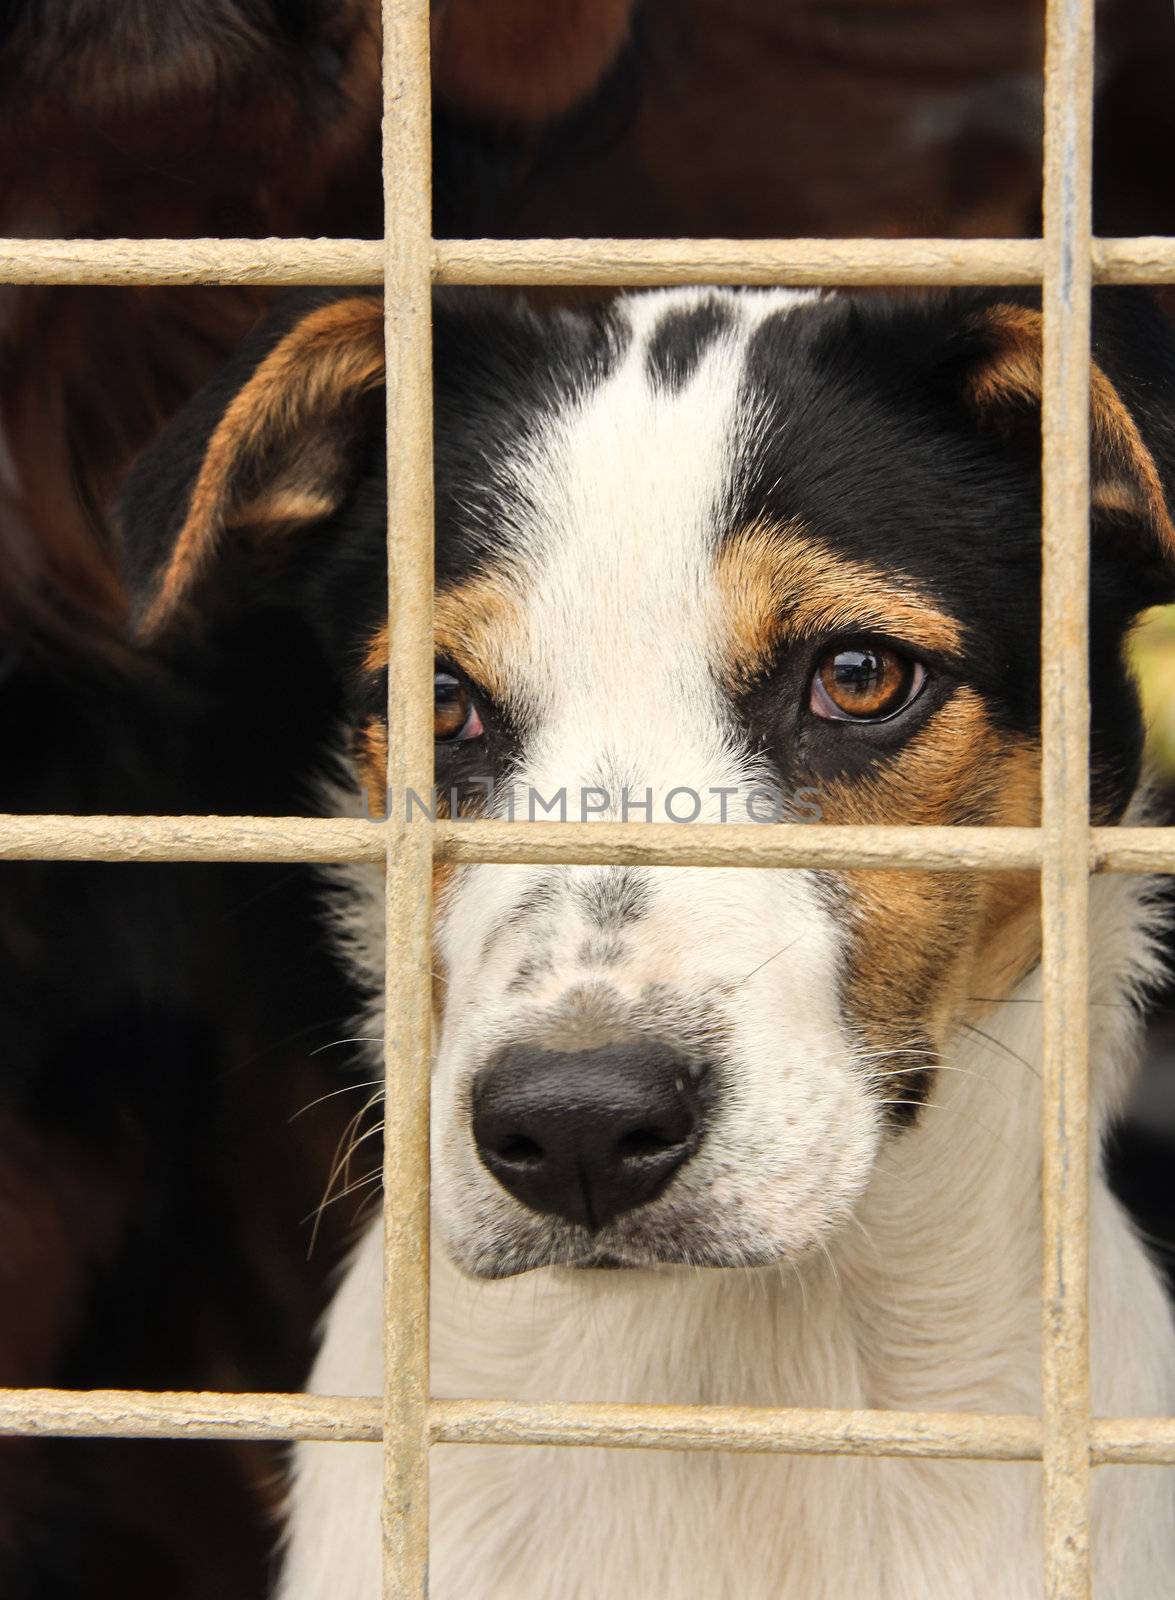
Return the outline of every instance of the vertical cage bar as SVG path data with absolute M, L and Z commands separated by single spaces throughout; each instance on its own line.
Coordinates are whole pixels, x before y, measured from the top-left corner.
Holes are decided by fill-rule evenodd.
M 1042 874 L 1044 1021 L 1042 1401 L 1045 1582 L 1047 1600 L 1087 1600 L 1090 1595 L 1090 1400 L 1088 1290 L 1088 1003 L 1089 793 L 1088 570 L 1093 0 L 1048 0 L 1045 71 L 1043 471 L 1042 770 L 1043 851 Z
M 389 649 L 389 829 L 386 868 L 385 1318 L 383 1585 L 384 1600 L 422 1600 L 428 1588 L 429 1208 L 428 1108 L 431 1044 L 431 927 L 432 829 L 418 809 L 409 823 L 404 798 L 410 789 L 426 797 L 433 782 L 432 673 L 433 523 L 431 341 L 431 226 L 429 0 L 384 0 L 384 171 L 386 296 Z

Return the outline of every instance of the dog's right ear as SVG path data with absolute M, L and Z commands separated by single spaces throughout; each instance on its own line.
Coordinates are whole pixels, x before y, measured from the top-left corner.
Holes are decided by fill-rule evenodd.
M 356 477 L 358 445 L 384 383 L 383 306 L 377 295 L 357 294 L 287 309 L 266 323 L 227 366 L 169 426 L 132 472 L 123 500 L 121 523 L 139 636 L 150 641 L 162 637 L 204 600 L 214 574 L 235 545 L 275 566 L 285 559 L 296 536 L 338 511 Z

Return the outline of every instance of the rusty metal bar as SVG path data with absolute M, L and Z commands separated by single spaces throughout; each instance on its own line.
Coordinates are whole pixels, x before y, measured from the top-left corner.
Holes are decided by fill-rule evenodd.
M 0 284 L 140 286 L 181 285 L 294 287 L 298 286 L 379 286 L 384 280 L 385 260 L 383 241 L 343 239 L 76 239 L 0 238 Z
M 783 1408 L 525 1403 L 459 1399 L 430 1402 L 427 1427 L 433 1444 L 547 1445 L 779 1453 L 1025 1460 L 1040 1459 L 1040 1422 L 1032 1416 L 875 1411 L 797 1410 Z M 0 1390 L 0 1434 L 75 1437 L 375 1441 L 384 1436 L 384 1410 L 380 1399 L 300 1395 L 33 1390 Z
M 523 823 L 441 820 L 431 826 L 435 859 L 438 863 L 601 864 L 712 867 L 827 867 L 1001 871 L 1039 868 L 1042 834 L 1034 828 L 838 825 L 748 826 L 598 823 Z M 305 817 L 137 816 L 61 816 L 0 814 L 0 862 L 21 860 L 123 862 L 178 861 L 343 863 L 384 861 L 390 825 L 382 821 Z M 1090 829 L 1090 871 L 1147 874 L 1175 871 L 1175 828 L 1109 828 Z
M 892 286 L 1028 286 L 1042 283 L 1045 257 L 1041 239 L 726 240 L 722 239 L 634 240 L 598 239 L 559 239 L 436 241 L 434 261 L 434 281 L 446 284 L 604 286 L 642 287 L 699 284 L 817 287 Z M 1165 236 L 1093 240 L 1094 277 L 1097 282 L 1159 284 L 1175 281 L 1175 240 Z
M 1043 1217 L 1042 1398 L 1046 1600 L 1090 1600 L 1090 1491 L 1089 1234 L 1088 922 L 1090 837 L 1089 796 L 1088 580 L 1092 114 L 1094 0 L 1048 0 L 1046 15 L 1044 229 L 1042 742 Z
M 602 1404 L 550 1404 L 438 1399 L 429 1405 L 429 1437 L 434 1444 L 552 1445 L 774 1453 L 925 1457 L 1022 1461 L 1042 1458 L 1041 1419 L 1025 1414 L 938 1413 Z M 382 1399 L 298 1394 L 0 1389 L 0 1436 L 220 1439 L 271 1441 L 377 1442 L 384 1436 Z M 1094 1465 L 1175 1465 L 1175 1418 L 1121 1417 L 1092 1422 Z
M 702 1407 L 605 1404 L 562 1404 L 456 1400 L 432 1403 L 434 1443 L 518 1445 L 818 1455 L 971 1459 L 1018 1461 L 1040 1459 L 1040 1422 L 1031 1416 L 952 1413 L 907 1414 L 885 1411 L 819 1410 L 713 1406 Z
M 383 1403 L 379 1398 L 323 1397 L 308 1394 L 41 1389 L 0 1389 L 0 1436 L 169 1439 L 377 1441 L 383 1437 Z
M 632 286 L 702 283 L 809 286 L 954 285 L 1028 286 L 1042 282 L 1045 250 L 1040 239 L 768 240 L 481 239 L 431 242 L 432 280 L 442 284 Z M 384 280 L 385 258 L 382 242 L 351 239 L 0 239 L 0 283 L 78 285 L 379 286 Z M 1175 238 L 1147 237 L 1092 240 L 1093 278 L 1100 283 L 1162 284 L 1175 281 Z
M 389 654 L 388 710 L 390 791 L 429 793 L 433 782 L 433 471 L 432 467 L 430 17 L 428 0 L 383 0 L 383 145 L 386 240 L 387 492 Z M 386 833 L 385 1120 L 383 1191 L 385 1258 L 383 1593 L 385 1600 L 426 1600 L 428 1586 L 429 1310 L 429 1092 L 431 1065 L 431 945 L 433 840 L 428 816 L 409 821 L 403 813 L 389 817 Z

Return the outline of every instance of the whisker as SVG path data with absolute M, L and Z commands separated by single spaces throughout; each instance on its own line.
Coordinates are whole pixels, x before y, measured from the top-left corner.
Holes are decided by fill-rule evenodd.
M 378 1043 L 382 1042 L 382 1036 L 355 1036 L 337 1039 L 321 1045 L 309 1053 L 312 1057 L 331 1049 L 344 1045 L 362 1042 L 373 1042 Z
M 1011 1060 L 1022 1066 L 1040 1081 L 1041 1073 L 1028 1059 L 1012 1049 L 994 1036 L 973 1024 L 966 1022 L 962 1025 L 967 1032 L 982 1040 L 992 1047 L 1000 1051 Z
M 310 1110 L 337 1096 L 353 1092 L 358 1089 L 375 1087 L 382 1084 L 382 1080 L 364 1080 L 349 1084 L 320 1096 L 310 1102 L 291 1115 L 289 1122 L 295 1120 Z
M 788 1263 L 800 1287 L 802 1306 L 804 1314 L 807 1315 L 808 1305 L 808 1300 L 806 1284 L 803 1276 L 798 1265 L 789 1259 Z
M 818 1241 L 821 1252 L 828 1262 L 838 1293 L 843 1293 L 843 1283 L 835 1260 L 827 1243 L 822 1239 Z
M 352 1182 L 329 1199 L 324 1201 L 314 1212 L 309 1214 L 303 1219 L 303 1223 L 310 1221 L 311 1217 L 315 1218 L 316 1225 L 321 1218 L 322 1213 L 329 1207 L 380 1180 L 382 1176 L 382 1169 L 377 1169 L 363 1177 Z
M 1007 997 L 967 996 L 969 1002 L 979 1004 L 1002 1005 L 1043 1005 L 1043 999 L 1032 997 Z M 1131 1001 L 1101 1001 L 1089 1000 L 1089 1006 L 1107 1009 L 1135 1009 Z M 1160 1008 L 1165 1011 L 1172 1008 Z
M 982 1084 L 988 1089 L 997 1094 L 1010 1106 L 1013 1102 L 1013 1097 L 1004 1086 L 978 1072 L 941 1062 L 933 1063 L 933 1070 L 952 1073 L 969 1077 Z M 877 1083 L 906 1076 L 909 1069 L 896 1068 L 882 1072 L 872 1071 L 869 1076 L 870 1083 Z
M 729 992 L 735 992 L 746 984 L 750 979 L 783 954 L 796 946 L 799 942 L 799 935 L 797 937 L 753 968 L 741 979 L 737 981 Z
M 878 1100 L 876 1103 L 882 1106 L 889 1106 L 919 1110 L 923 1108 L 939 1110 L 959 1116 L 959 1108 L 931 1100 L 920 1101 L 898 1100 Z M 992 1129 L 972 1118 L 967 1118 L 967 1126 L 977 1128 L 1006 1150 L 1011 1149 L 1006 1140 Z
M 1175 1258 L 1175 1239 L 1154 1234 L 1135 1221 L 1134 1229 L 1138 1237 L 1158 1253 L 1166 1257 Z
M 378 1104 L 382 1090 L 371 1097 L 349 1120 L 336 1145 L 322 1200 L 314 1214 L 314 1222 L 308 1247 L 308 1260 L 312 1254 L 316 1243 L 323 1212 L 331 1200 L 335 1184 L 341 1175 L 345 1182 L 349 1182 L 350 1160 L 358 1146 L 371 1132 L 382 1131 L 383 1122 L 359 1137 L 354 1137 L 364 1116 Z
M 938 1063 L 935 1070 L 965 1075 L 992 1087 L 996 1087 L 989 1078 L 978 1072 L 944 1063 Z M 870 1072 L 871 1081 L 878 1081 L 888 1078 L 904 1076 L 909 1069 L 900 1067 L 881 1072 Z

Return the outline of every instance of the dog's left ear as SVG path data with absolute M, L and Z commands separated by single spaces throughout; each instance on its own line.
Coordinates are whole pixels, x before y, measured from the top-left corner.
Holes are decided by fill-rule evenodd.
M 208 608 L 216 570 L 237 550 L 261 569 L 275 570 L 298 532 L 331 516 L 344 502 L 355 479 L 357 445 L 384 380 L 383 308 L 379 297 L 364 294 L 332 299 L 279 315 L 264 326 L 161 436 L 133 471 L 123 498 L 121 521 L 139 634 L 147 640 L 160 638 L 194 607 Z
M 1175 343 L 1162 312 L 1148 295 L 1127 291 L 1101 291 L 1095 295 L 1090 394 L 1090 503 L 1097 536 L 1133 540 L 1125 551 L 1134 566 L 1165 593 L 1175 591 L 1175 526 L 1170 513 L 1175 482 Z M 1043 376 L 1043 321 L 1039 309 L 999 301 L 966 316 L 968 352 L 963 379 L 964 399 L 985 428 L 1008 436 L 1030 429 L 1033 449 L 1038 438 Z

